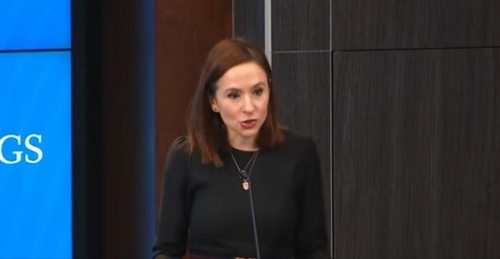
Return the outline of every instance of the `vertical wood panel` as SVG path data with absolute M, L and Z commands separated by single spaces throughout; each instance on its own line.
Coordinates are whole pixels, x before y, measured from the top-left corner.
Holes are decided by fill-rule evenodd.
M 500 65 L 500 51 L 496 49 L 465 50 L 423 50 L 417 51 L 339 52 L 334 55 L 334 203 L 334 258 L 491 258 L 500 256 L 500 186 L 500 154 L 500 75 L 497 70 Z
M 272 55 L 273 63 L 273 79 L 279 111 L 281 121 L 291 130 L 300 134 L 312 137 L 317 145 L 322 165 L 323 182 L 323 186 L 325 197 L 325 207 L 328 232 L 331 232 L 331 216 L 330 212 L 331 204 L 331 196 L 330 192 L 331 182 L 331 133 L 330 129 L 331 121 L 331 90 L 330 74 L 332 70 L 330 65 L 331 61 L 331 54 L 329 51 L 319 52 L 281 53 L 275 53 Z M 328 233 L 330 238 L 332 233 Z
M 330 0 L 310 0 L 304 1 L 292 0 L 271 0 L 271 10 L 272 20 L 271 24 L 272 30 L 272 51 L 295 51 L 330 50 Z
M 411 1 L 389 0 L 332 0 L 331 16 L 332 20 L 332 49 L 339 50 L 372 49 L 431 48 L 478 47 L 491 46 L 500 46 L 500 1 L 494 0 L 456 0 L 452 1 L 444 0 L 421 0 Z
M 210 0 L 196 1 L 174 0 L 165 1 L 155 0 L 155 69 L 156 105 L 155 110 L 156 130 L 156 207 L 158 211 L 162 190 L 161 185 L 166 154 L 174 138 L 182 134 L 186 134 L 185 119 L 185 113 L 189 102 L 196 86 L 203 61 L 210 48 L 219 41 L 232 35 L 232 0 Z
M 265 11 L 264 0 L 238 0 L 233 2 L 233 35 L 237 37 L 242 37 L 255 43 L 260 46 L 261 49 L 265 50 Z

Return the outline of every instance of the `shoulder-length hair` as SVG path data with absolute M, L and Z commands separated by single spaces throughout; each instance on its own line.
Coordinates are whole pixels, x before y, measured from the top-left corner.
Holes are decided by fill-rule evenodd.
M 233 38 L 223 40 L 216 44 L 209 52 L 204 63 L 196 90 L 188 109 L 187 118 L 187 128 L 189 147 L 192 152 L 196 147 L 201 151 L 202 163 L 211 163 L 218 167 L 222 166 L 220 151 L 229 151 L 231 148 L 228 141 L 227 130 L 219 113 L 212 112 L 211 105 L 211 99 L 215 98 L 215 94 L 218 80 L 231 68 L 240 64 L 250 62 L 254 62 L 260 66 L 266 73 L 270 92 L 267 116 L 260 130 L 256 139 L 256 144 L 259 149 L 271 149 L 280 145 L 284 141 L 283 127 L 279 122 L 275 102 L 272 75 L 272 71 L 268 61 L 265 55 L 257 45 L 240 38 Z

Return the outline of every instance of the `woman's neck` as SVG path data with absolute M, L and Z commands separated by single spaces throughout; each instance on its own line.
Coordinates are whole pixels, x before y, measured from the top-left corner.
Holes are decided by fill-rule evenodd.
M 244 151 L 256 151 L 259 149 L 256 144 L 255 142 L 255 138 L 242 138 L 234 137 L 229 139 L 229 143 L 232 148 Z

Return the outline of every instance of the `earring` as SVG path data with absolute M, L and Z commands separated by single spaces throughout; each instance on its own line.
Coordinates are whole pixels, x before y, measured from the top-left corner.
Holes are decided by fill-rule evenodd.
M 218 109 L 217 108 L 213 108 L 213 111 L 217 113 L 218 111 Z

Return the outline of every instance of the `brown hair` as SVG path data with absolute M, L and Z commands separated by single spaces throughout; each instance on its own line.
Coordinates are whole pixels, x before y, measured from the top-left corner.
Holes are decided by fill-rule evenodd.
M 266 148 L 270 149 L 278 146 L 283 142 L 284 138 L 282 129 L 284 128 L 278 121 L 272 85 L 272 70 L 265 55 L 258 46 L 241 38 L 233 38 L 223 40 L 218 43 L 209 51 L 202 69 L 201 74 L 196 90 L 189 107 L 187 115 L 187 121 L 188 139 L 191 152 L 196 148 L 200 149 L 203 163 L 212 163 L 218 167 L 222 166 L 222 162 L 218 151 L 229 151 L 230 147 L 227 137 L 227 131 L 222 119 L 218 113 L 214 113 L 210 107 L 210 100 L 215 94 L 217 88 L 216 83 L 224 74 L 227 71 L 233 67 L 243 63 L 254 62 L 260 66 L 265 72 L 267 76 L 270 92 L 268 107 L 267 117 L 259 131 L 256 141 L 256 145 L 261 149 Z

